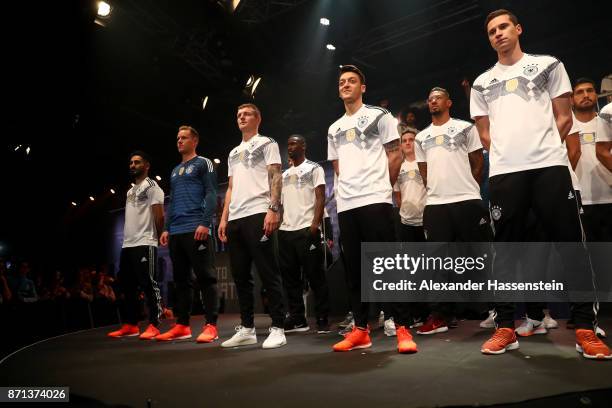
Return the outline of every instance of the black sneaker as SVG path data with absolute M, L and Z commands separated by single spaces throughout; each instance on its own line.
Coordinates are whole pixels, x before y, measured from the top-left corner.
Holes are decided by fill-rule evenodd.
M 285 333 L 300 332 L 304 332 L 310 329 L 307 322 L 305 318 L 297 319 L 291 317 L 287 317 L 284 322 L 284 329 Z
M 328 320 L 326 319 L 317 319 L 317 333 L 320 334 L 326 334 L 331 332 L 330 326 Z

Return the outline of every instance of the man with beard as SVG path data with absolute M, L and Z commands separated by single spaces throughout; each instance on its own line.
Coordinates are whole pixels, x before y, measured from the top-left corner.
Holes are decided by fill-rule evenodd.
M 128 191 L 125 208 L 124 238 L 120 256 L 120 268 L 118 274 L 119 283 L 124 295 L 124 300 L 122 304 L 122 314 L 124 323 L 120 329 L 109 333 L 110 337 L 140 336 L 143 340 L 152 339 L 160 333 L 158 328 L 162 312 L 160 292 L 156 280 L 158 233 L 163 230 L 164 220 L 164 193 L 154 180 L 148 178 L 151 162 L 150 156 L 141 151 L 135 151 L 130 155 L 129 168 L 134 181 L 132 188 Z M 145 331 L 141 334 L 138 326 L 139 314 L 139 295 L 142 290 L 147 300 L 150 323 Z
M 305 158 L 306 142 L 302 136 L 294 135 L 288 138 L 288 153 L 292 166 L 283 173 L 282 206 L 284 210 L 282 223 L 279 229 L 279 265 L 288 299 L 289 315 L 285 321 L 284 328 L 286 333 L 308 331 L 309 327 L 305 315 L 305 307 L 303 297 L 304 281 L 308 282 L 314 293 L 317 330 L 319 334 L 330 332 L 328 319 L 329 307 L 329 296 L 323 263 L 323 250 L 320 226 L 323 218 L 325 198 L 325 177 L 323 169 L 320 165 Z
M 493 240 L 487 208 L 482 203 L 479 185 L 481 180 L 484 160 L 481 143 L 475 127 L 472 123 L 452 118 L 449 111 L 452 103 L 448 92 L 444 88 L 435 87 L 429 92 L 428 101 L 432 124 L 416 135 L 415 142 L 415 154 L 421 176 L 427 191 L 427 199 L 423 217 L 423 225 L 427 241 L 436 242 L 485 242 Z M 452 303 L 442 303 L 432 306 L 432 313 L 424 325 L 417 330 L 417 334 L 428 335 L 448 331 L 449 321 L 452 317 Z

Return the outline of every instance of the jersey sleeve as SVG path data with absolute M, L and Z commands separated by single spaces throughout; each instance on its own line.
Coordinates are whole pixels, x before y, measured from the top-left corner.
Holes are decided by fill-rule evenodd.
M 398 120 L 389 113 L 383 114 L 378 123 L 378 128 L 382 144 L 385 144 L 400 138 L 398 131 Z
M 264 146 L 264 157 L 266 165 L 277 164 L 281 164 L 281 159 L 278 145 L 275 141 L 269 143 Z
M 488 105 L 483 94 L 484 88 L 481 86 L 474 84 L 471 90 L 470 95 L 470 115 L 472 119 L 483 116 L 488 116 L 489 114 Z
M 325 185 L 325 176 L 323 168 L 320 166 L 316 166 L 313 170 L 313 186 L 316 187 L 321 185 Z
M 335 144 L 333 140 L 333 135 L 329 134 L 328 133 L 327 140 L 328 152 L 327 156 L 328 160 L 337 160 L 338 158 L 338 153 Z
M 163 206 L 164 200 L 164 193 L 162 189 L 157 185 L 155 187 L 150 189 L 149 192 L 149 196 L 150 204 L 153 205 L 162 204 Z
M 567 73 L 564 67 L 563 63 L 560 62 L 552 69 L 548 78 L 548 90 L 551 100 L 562 95 L 570 93 L 572 90 L 570 81 Z
M 227 165 L 228 163 L 228 177 L 232 177 L 233 173 L 232 168 L 230 161 L 230 157 L 228 155 Z
M 599 116 L 596 123 L 596 142 L 612 142 L 612 122 L 608 121 L 603 117 Z
M 467 141 L 468 152 L 470 153 L 479 149 L 483 148 L 482 144 L 480 140 L 479 134 L 475 125 L 471 125 L 469 131 L 467 135 L 468 140 Z
M 415 156 L 417 162 L 426 162 L 426 156 L 424 151 L 422 148 L 422 141 L 417 137 L 415 140 L 414 144 Z

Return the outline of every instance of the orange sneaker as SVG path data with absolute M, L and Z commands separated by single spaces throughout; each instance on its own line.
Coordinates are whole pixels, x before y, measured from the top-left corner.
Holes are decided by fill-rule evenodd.
M 608 359 L 612 359 L 612 353 L 605 343 L 602 342 L 597 336 L 593 330 L 583 329 L 576 329 L 575 333 L 576 335 L 576 351 L 582 354 L 586 359 L 599 359 L 603 360 Z
M 140 333 L 139 327 L 137 325 L 123 324 L 119 330 L 114 331 L 107 334 L 107 336 L 116 338 L 125 337 L 129 337 L 138 336 Z
M 190 326 L 179 324 L 175 324 L 170 330 L 162 334 L 157 335 L 154 340 L 163 341 L 187 339 L 192 338 Z
M 491 354 L 495 355 L 505 353 L 506 350 L 514 350 L 519 348 L 519 343 L 516 337 L 514 329 L 510 328 L 497 328 L 494 333 L 492 337 L 483 344 L 480 351 L 484 354 Z
M 404 353 L 408 354 L 417 352 L 417 345 L 413 340 L 412 336 L 406 326 L 397 326 L 396 330 L 397 340 L 398 346 L 397 347 L 399 353 Z
M 218 339 L 218 332 L 216 326 L 217 325 L 210 324 L 206 324 L 203 329 L 203 331 L 197 338 L 196 342 L 199 343 L 210 343 Z
M 139 339 L 144 340 L 151 340 L 155 337 L 160 334 L 160 333 L 159 329 L 152 324 L 149 324 L 149 325 L 145 331 L 139 336 Z
M 350 351 L 356 349 L 360 349 L 367 348 L 371 347 L 371 340 L 369 336 L 369 329 L 359 328 L 355 326 L 351 332 L 341 341 L 333 346 L 333 351 Z

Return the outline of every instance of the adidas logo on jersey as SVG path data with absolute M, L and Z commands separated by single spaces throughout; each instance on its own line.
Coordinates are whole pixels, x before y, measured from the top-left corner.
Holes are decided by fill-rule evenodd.
M 574 197 L 573 193 L 571 190 L 568 195 L 568 199 L 573 199 Z
M 494 78 L 488 83 L 491 84 L 496 83 L 499 81 L 495 78 Z
M 143 256 L 141 260 L 140 261 L 141 263 L 146 262 L 147 262 L 147 258 Z

